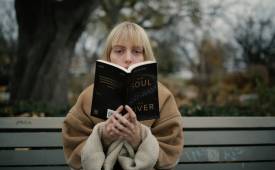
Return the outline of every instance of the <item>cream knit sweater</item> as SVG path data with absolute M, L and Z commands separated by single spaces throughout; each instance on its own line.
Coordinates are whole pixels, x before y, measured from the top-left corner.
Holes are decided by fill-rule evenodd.
M 152 170 L 156 163 L 158 159 L 159 151 L 159 147 L 158 143 L 156 139 L 152 134 L 149 128 L 143 125 L 142 126 L 142 142 L 136 152 L 136 154 L 130 144 L 129 145 L 126 141 L 118 140 L 112 143 L 108 148 L 107 152 L 104 154 L 103 146 L 101 140 L 101 136 L 104 123 L 100 123 L 95 126 L 93 131 L 87 140 L 82 150 L 81 155 L 81 160 L 84 170 L 101 170 L 103 166 L 105 170 L 112 170 L 115 163 L 118 161 L 122 168 L 128 170 Z

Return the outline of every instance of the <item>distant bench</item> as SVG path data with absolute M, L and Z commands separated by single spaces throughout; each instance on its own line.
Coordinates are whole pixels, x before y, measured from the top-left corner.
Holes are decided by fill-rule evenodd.
M 176 170 L 244 170 L 275 170 L 275 117 L 186 117 L 183 119 L 184 125 L 184 135 L 185 145 L 183 153 Z M 62 148 L 61 129 L 61 125 L 64 118 L 58 118 L 54 117 L 46 118 L 0 118 L 0 170 L 67 170 L 69 169 L 65 162 Z

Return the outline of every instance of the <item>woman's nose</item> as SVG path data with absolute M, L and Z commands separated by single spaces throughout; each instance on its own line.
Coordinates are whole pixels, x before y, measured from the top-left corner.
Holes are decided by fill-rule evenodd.
M 132 56 L 131 51 L 128 51 L 126 52 L 125 61 L 127 64 L 132 62 Z

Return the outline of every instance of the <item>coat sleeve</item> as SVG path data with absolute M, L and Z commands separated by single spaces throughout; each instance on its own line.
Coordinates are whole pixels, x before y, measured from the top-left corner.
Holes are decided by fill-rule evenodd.
M 159 89 L 160 103 L 160 118 L 152 126 L 152 132 L 158 141 L 160 147 L 158 160 L 156 166 L 157 169 L 171 169 L 175 167 L 180 157 L 183 147 L 183 142 L 182 121 L 181 116 L 179 112 L 175 101 L 173 96 L 170 91 L 162 85 Z
M 92 132 L 94 125 L 89 116 L 85 111 L 84 106 L 86 102 L 90 102 L 91 91 L 91 87 L 89 87 L 81 93 L 76 103 L 71 109 L 65 118 L 62 128 L 63 150 L 64 150 L 65 158 L 66 161 L 69 166 L 74 169 L 81 169 L 81 151 L 86 141 Z

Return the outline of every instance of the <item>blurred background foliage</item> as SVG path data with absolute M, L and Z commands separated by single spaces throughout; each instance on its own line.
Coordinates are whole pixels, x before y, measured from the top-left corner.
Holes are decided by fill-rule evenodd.
M 75 103 L 80 92 L 93 81 L 93 72 L 95 60 L 99 58 L 108 33 L 117 23 L 127 20 L 135 22 L 144 27 L 150 38 L 158 62 L 159 80 L 169 88 L 174 95 L 181 113 L 185 116 L 275 116 L 275 19 L 275 2 L 271 0 L 206 0 L 112 0 L 94 1 L 84 0 L 80 2 L 73 0 L 61 1 L 63 0 L 52 1 L 34 0 L 22 3 L 16 0 L 2 0 L 0 4 L 1 21 L 0 26 L 0 116 L 64 116 L 70 107 Z

